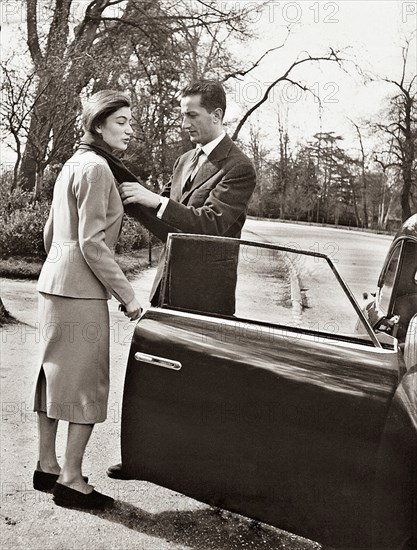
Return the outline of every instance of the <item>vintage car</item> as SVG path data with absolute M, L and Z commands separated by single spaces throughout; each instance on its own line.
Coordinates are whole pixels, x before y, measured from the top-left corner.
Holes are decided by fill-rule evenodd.
M 336 548 L 414 548 L 416 525 L 417 372 L 416 359 L 417 267 L 417 216 L 412 217 L 395 238 L 382 271 L 375 298 L 363 311 L 329 257 L 319 253 L 236 239 L 186 234 L 170 234 L 160 302 L 145 312 L 136 326 L 129 356 L 124 390 L 121 439 L 123 468 L 130 478 L 151 481 L 214 506 L 235 512 Z
M 417 347 L 416 343 L 417 331 L 417 214 L 408 219 L 394 239 L 388 252 L 378 283 L 375 298 L 366 307 L 365 312 L 371 324 L 376 331 L 384 331 L 396 337 L 404 353 L 404 360 L 409 368 L 417 363 Z M 368 295 L 364 292 L 365 300 Z

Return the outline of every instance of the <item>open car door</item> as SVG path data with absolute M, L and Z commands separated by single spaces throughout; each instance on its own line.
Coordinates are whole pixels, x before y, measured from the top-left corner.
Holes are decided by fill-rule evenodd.
M 129 357 L 125 383 L 122 422 L 122 460 L 124 469 L 134 478 L 151 481 L 204 502 L 239 513 L 334 547 L 365 548 L 372 545 L 373 512 L 390 506 L 389 499 L 375 506 L 375 481 L 379 447 L 385 423 L 398 382 L 398 352 L 396 339 L 382 334 L 380 342 L 329 258 L 322 254 L 266 244 L 218 237 L 176 234 L 168 239 L 168 252 L 159 307 L 149 309 L 137 324 Z M 397 537 L 395 521 L 390 524 L 390 535 Z

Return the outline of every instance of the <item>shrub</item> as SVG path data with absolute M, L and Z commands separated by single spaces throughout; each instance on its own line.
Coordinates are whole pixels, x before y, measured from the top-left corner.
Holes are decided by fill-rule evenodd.
M 41 200 L 44 200 L 51 203 L 52 199 L 54 186 L 61 170 L 64 164 L 60 163 L 47 166 L 43 175 L 42 184 L 41 196 Z
M 55 173 L 51 173 L 51 178 L 42 200 L 33 204 L 33 193 L 19 189 L 11 190 L 11 181 L 10 174 L 3 174 L 0 189 L 0 250 L 3 260 L 12 257 L 31 257 L 45 259 L 45 254 L 43 242 L 43 231 L 50 209 L 50 200 L 44 197 L 51 195 L 52 183 Z M 129 217 L 125 216 L 119 241 L 116 247 L 116 253 L 130 253 L 148 246 L 150 237 L 148 232 L 140 223 Z M 152 236 L 152 242 L 157 242 L 156 238 Z
M 1 217 L 0 226 L 0 246 L 2 257 L 5 258 L 12 256 L 36 256 L 41 258 L 45 256 L 43 241 L 43 228 L 46 222 L 49 212 L 50 205 L 44 202 L 31 205 L 29 204 L 24 207 L 13 209 Z
M 43 228 L 49 213 L 50 206 L 49 202 L 44 201 L 33 203 L 33 193 L 18 188 L 12 190 L 12 180 L 10 172 L 2 174 L 0 190 L 0 249 L 2 258 L 7 258 L 11 256 L 21 257 L 25 256 L 42 258 L 45 256 L 43 244 Z
M 116 252 L 120 254 L 123 253 L 127 253 L 147 247 L 149 243 L 149 232 L 137 221 L 127 216 L 124 216 L 122 230 L 116 248 Z

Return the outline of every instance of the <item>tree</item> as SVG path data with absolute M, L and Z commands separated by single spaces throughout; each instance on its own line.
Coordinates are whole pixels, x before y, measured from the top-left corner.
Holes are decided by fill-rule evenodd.
M 351 121 L 356 130 L 360 146 L 360 160 L 358 161 L 360 168 L 361 193 L 362 195 L 362 212 L 363 218 L 357 214 L 356 214 L 361 226 L 367 229 L 369 224 L 368 213 L 367 199 L 368 187 L 368 181 L 366 168 L 367 158 L 365 152 L 361 128 L 355 122 Z M 355 202 L 355 211 L 357 210 L 356 205 L 356 199 Z
M 316 206 L 319 189 L 319 184 L 313 159 L 309 148 L 302 146 L 296 154 L 292 169 L 292 183 L 287 194 L 287 206 L 289 214 L 297 219 L 312 221 L 313 211 Z
M 280 206 L 280 217 L 285 219 L 286 215 L 287 189 L 291 186 L 290 169 L 289 137 L 288 130 L 288 109 L 284 117 L 278 112 L 277 116 L 278 120 L 279 159 L 276 165 L 276 184 L 279 190 L 280 198 L 279 204 Z
M 287 82 L 299 88 L 304 92 L 311 93 L 315 95 L 311 88 L 302 83 L 300 79 L 294 80 L 291 76 L 295 69 L 307 63 L 331 62 L 339 64 L 341 66 L 343 62 L 341 51 L 330 48 L 327 54 L 314 56 L 307 53 L 298 58 L 283 71 L 280 76 L 274 78 L 273 82 L 268 85 L 260 100 L 255 103 L 244 115 L 239 122 L 232 136 L 233 140 L 237 139 L 241 129 L 252 114 L 266 102 L 268 101 L 271 91 L 278 85 L 283 82 Z M 241 76 L 249 72 L 258 65 L 259 61 L 252 66 L 252 68 L 244 72 L 231 75 L 227 78 Z M 285 40 L 282 45 L 274 49 L 282 48 L 285 43 Z M 261 59 L 266 55 L 264 54 Z
M 379 170 L 378 177 L 373 180 L 379 182 L 379 187 L 373 186 L 374 191 L 372 196 L 377 197 L 375 202 L 378 206 L 377 219 L 378 228 L 387 229 L 390 218 L 394 212 L 396 203 L 400 203 L 401 187 L 400 182 L 399 167 L 392 164 L 392 155 L 393 139 L 385 150 L 380 151 L 374 154 L 374 162 Z M 375 205 L 374 207 L 374 216 L 375 214 Z
M 333 132 L 321 132 L 314 135 L 314 141 L 309 143 L 309 147 L 311 156 L 315 161 L 316 171 L 320 189 L 317 198 L 316 217 L 316 221 L 320 221 L 328 220 L 329 196 L 332 189 L 336 184 L 335 176 L 337 169 L 337 163 L 335 155 L 338 148 L 337 143 L 342 140 L 342 136 L 335 136 Z
M 70 42 L 70 20 L 72 0 L 57 0 L 52 8 L 52 14 L 49 27 L 37 16 L 40 7 L 37 0 L 27 0 L 27 41 L 37 80 L 35 95 L 38 99 L 32 111 L 28 133 L 28 139 L 21 167 L 21 176 L 24 188 L 32 190 L 42 177 L 44 168 L 43 161 L 51 140 L 55 141 L 55 136 L 60 134 L 59 126 L 69 126 L 69 121 L 75 119 L 79 103 L 80 82 L 85 74 L 88 63 L 88 57 L 98 26 L 95 16 L 102 13 L 109 2 L 105 0 L 93 0 L 87 7 L 84 23 L 74 28 L 74 37 Z M 52 103 L 63 104 L 62 117 L 50 117 L 49 107 Z M 82 61 L 81 51 L 87 58 L 86 62 Z
M 181 140 L 178 92 L 182 85 L 189 79 L 202 78 L 213 78 L 223 80 L 224 74 L 236 69 L 238 63 L 224 46 L 225 40 L 246 36 L 243 16 L 235 17 L 234 21 L 225 18 L 219 11 L 215 12 L 209 26 L 197 24 L 197 15 L 189 2 L 181 0 L 175 4 L 176 33 L 163 33 L 149 45 L 138 39 L 134 41 L 128 71 L 119 70 L 119 74 L 124 75 L 124 86 L 128 89 L 131 96 L 135 98 L 135 113 L 138 123 L 137 139 L 144 154 L 136 149 L 131 156 L 146 166 L 149 178 L 154 188 L 158 188 L 165 183 L 174 160 L 183 149 L 191 146 L 183 134 Z M 119 48 L 117 41 L 112 47 Z M 215 14 L 223 16 L 215 18 Z
M 358 203 L 361 196 L 361 186 L 358 180 L 358 161 L 350 156 L 340 144 L 344 138 L 332 132 L 321 132 L 314 135 L 314 141 L 309 143 L 308 149 L 314 162 L 318 187 L 316 207 L 316 221 L 339 224 L 350 224 L 353 220 L 358 226 L 362 226 L 362 220 L 359 214 Z
M 258 124 L 250 124 L 250 138 L 247 151 L 253 161 L 257 176 L 257 184 L 251 199 L 250 206 L 250 214 L 258 216 L 264 216 L 268 213 L 266 207 L 271 198 L 271 164 L 268 160 L 269 150 L 263 144 L 265 141 L 262 135 Z
M 179 0 L 174 3 L 167 0 L 146 1 L 142 0 L 91 0 L 74 25 L 72 8 L 80 4 L 71 0 L 44 0 L 44 7 L 49 7 L 50 17 L 45 21 L 37 17 L 40 6 L 37 0 L 27 0 L 27 40 L 36 78 L 36 96 L 40 98 L 31 113 L 27 144 L 22 161 L 20 173 L 26 188 L 33 189 L 37 172 L 41 178 L 44 167 L 43 155 L 49 148 L 55 152 L 55 162 L 70 155 L 71 145 L 57 149 L 53 144 L 64 128 L 67 136 L 72 130 L 72 144 L 76 137 L 75 120 L 80 108 L 80 95 L 85 89 L 91 92 L 104 87 L 124 87 L 129 80 L 129 74 L 137 59 L 144 61 L 136 64 L 136 74 L 141 68 L 142 74 L 136 79 L 137 83 L 154 76 L 153 67 L 165 72 L 168 50 L 171 56 L 170 68 L 177 63 L 177 76 L 184 67 L 185 56 L 179 55 L 186 50 L 187 40 L 194 33 L 194 38 L 206 46 L 210 42 L 202 37 L 213 36 L 209 52 L 211 63 L 219 65 L 219 57 L 226 58 L 228 51 L 219 47 L 224 29 L 244 36 L 248 22 L 247 11 L 259 8 L 240 9 L 238 5 L 231 8 L 220 9 L 214 0 L 196 0 L 200 10 L 190 11 L 189 4 L 186 0 Z M 54 102 L 64 105 L 59 117 L 49 117 L 49 106 Z M 162 56 L 159 62 L 153 54 L 154 63 L 146 67 L 150 51 Z M 163 74 L 157 74 L 160 82 L 165 82 Z M 159 109 L 158 123 L 164 119 Z M 164 131 L 164 127 L 158 125 L 158 132 Z M 172 82 L 179 78 L 171 76 Z M 216 34 L 211 34 L 213 27 Z
M 0 109 L 1 115 L 1 125 L 2 139 L 6 146 L 12 149 L 16 155 L 16 159 L 14 164 L 12 190 L 16 188 L 18 184 L 18 174 L 22 158 L 24 147 L 24 141 L 27 136 L 27 128 L 29 117 L 34 105 L 33 96 L 33 87 L 34 73 L 27 75 L 23 75 L 16 69 L 10 66 L 10 60 L 1 63 L 1 68 L 3 77 L 1 89 L 2 93 L 2 101 Z M 8 140 L 8 135 L 12 136 L 14 143 Z
M 417 167 L 417 103 L 416 74 L 408 76 L 408 69 L 407 65 L 410 47 L 415 38 L 407 39 L 402 49 L 402 70 L 400 78 L 396 80 L 385 78 L 381 79 L 391 84 L 397 89 L 397 94 L 391 97 L 386 115 L 387 123 L 376 123 L 375 126 L 386 135 L 389 146 L 384 149 L 377 155 L 377 159 L 384 155 L 389 154 L 389 162 L 384 164 L 386 168 L 398 168 L 402 180 L 401 201 L 402 220 L 404 221 L 412 214 L 412 208 L 417 211 L 417 183 L 416 179 Z

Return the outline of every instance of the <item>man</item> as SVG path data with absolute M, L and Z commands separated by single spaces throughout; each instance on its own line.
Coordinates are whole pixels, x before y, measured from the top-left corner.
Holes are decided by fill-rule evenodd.
M 234 143 L 226 133 L 222 124 L 226 107 L 226 97 L 222 84 L 212 81 L 199 81 L 183 89 L 181 102 L 182 126 L 189 135 L 191 142 L 196 145 L 195 149 L 184 154 L 175 161 L 172 177 L 159 196 L 136 182 L 125 182 L 119 188 L 125 207 L 159 238 L 164 233 L 161 223 L 167 232 L 180 232 L 221 236 L 239 238 L 246 218 L 247 207 L 256 183 L 256 174 L 252 162 Z M 153 305 L 157 304 L 165 257 L 165 248 L 162 252 L 150 298 Z M 127 479 L 122 470 L 122 464 L 109 467 L 107 473 L 111 478 Z M 135 203 L 147 208 L 153 215 L 141 216 L 142 209 L 136 212 L 131 208 Z
M 256 174 L 252 163 L 225 133 L 223 122 L 226 106 L 226 96 L 221 83 L 209 81 L 200 81 L 185 88 L 182 93 L 181 110 L 183 117 L 182 127 L 189 134 L 191 142 L 197 145 L 196 149 L 184 154 L 175 162 L 171 179 L 159 195 L 150 191 L 136 182 L 123 183 L 119 189 L 125 206 L 136 203 L 154 210 L 156 217 L 176 231 L 190 233 L 234 237 L 240 237 L 242 227 L 246 218 L 247 207 L 256 183 Z M 151 302 L 155 303 L 164 263 L 164 250 L 159 262 L 156 278 L 151 293 Z M 156 227 L 151 220 L 144 220 L 138 217 L 152 232 L 157 233 Z M 190 164 L 195 154 L 199 155 L 194 169 Z

